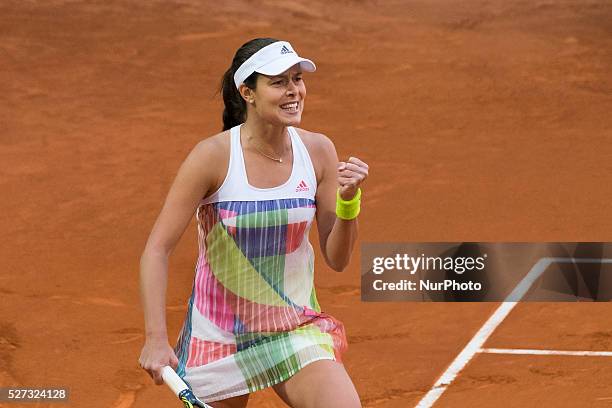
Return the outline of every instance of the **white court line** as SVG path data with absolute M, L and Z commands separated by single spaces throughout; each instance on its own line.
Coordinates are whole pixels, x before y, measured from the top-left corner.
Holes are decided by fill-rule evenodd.
M 595 263 L 608 264 L 612 263 L 612 259 L 608 258 L 560 258 L 553 257 L 549 258 L 542 258 L 547 259 L 551 261 L 551 263 Z
M 430 390 L 419 402 L 416 407 L 419 408 L 430 408 L 442 394 L 458 374 L 481 348 L 484 343 L 496 328 L 505 318 L 516 305 L 516 302 L 504 301 L 484 324 L 480 329 L 440 377 Z M 534 282 L 552 262 L 547 258 L 541 258 L 533 267 L 507 298 L 520 300 Z
M 532 285 L 540 276 L 553 262 L 570 263 L 612 263 L 612 259 L 586 258 L 541 258 L 508 296 L 479 330 L 465 347 L 457 356 L 428 392 L 419 402 L 415 408 L 430 408 L 439 398 L 461 370 L 465 367 L 475 354 L 482 350 L 482 346 L 497 327 L 507 316 L 510 312 L 522 298 Z
M 555 355 L 578 356 L 601 356 L 612 357 L 612 351 L 575 351 L 553 350 L 525 349 L 510 349 L 490 348 L 487 348 L 479 350 L 480 353 L 503 354 L 528 355 Z

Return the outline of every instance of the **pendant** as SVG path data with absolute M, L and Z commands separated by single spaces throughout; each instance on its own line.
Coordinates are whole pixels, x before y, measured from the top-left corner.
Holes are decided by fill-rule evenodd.
M 283 163 L 283 159 L 281 157 L 279 160 L 279 163 Z

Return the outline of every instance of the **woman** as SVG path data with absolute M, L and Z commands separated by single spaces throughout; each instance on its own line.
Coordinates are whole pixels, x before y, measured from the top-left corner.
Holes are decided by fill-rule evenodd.
M 319 309 L 313 284 L 313 250 L 307 239 L 311 224 L 316 215 L 321 248 L 327 264 L 336 271 L 342 271 L 348 263 L 357 235 L 357 220 L 361 191 L 359 187 L 368 175 L 368 166 L 356 157 L 340 164 L 333 144 L 326 136 L 295 128 L 300 124 L 306 91 L 301 72 L 317 69 L 312 61 L 299 57 L 288 42 L 264 38 L 252 40 L 239 48 L 222 82 L 224 131 L 202 141 L 192 150 L 181 167 L 150 235 L 141 259 L 141 291 L 145 316 L 146 339 L 139 362 L 158 384 L 162 384 L 160 368 L 170 364 L 190 385 L 196 395 L 214 407 L 245 407 L 249 393 L 270 386 L 291 407 L 361 407 L 357 393 L 340 360 L 346 341 L 342 324 Z M 199 253 L 193 290 L 186 319 L 175 350 L 168 343 L 165 316 L 165 300 L 168 258 L 195 212 L 198 221 Z

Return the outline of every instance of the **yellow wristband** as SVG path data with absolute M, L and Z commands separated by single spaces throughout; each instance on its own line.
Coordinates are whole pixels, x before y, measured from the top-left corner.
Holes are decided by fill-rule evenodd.
M 336 213 L 338 218 L 345 220 L 351 220 L 356 218 L 360 212 L 360 208 L 361 190 L 359 187 L 354 197 L 350 200 L 343 200 L 340 195 L 338 188 L 337 192 Z

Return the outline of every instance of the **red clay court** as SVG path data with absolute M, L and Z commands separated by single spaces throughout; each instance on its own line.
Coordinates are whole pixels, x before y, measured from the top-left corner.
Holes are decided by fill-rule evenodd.
M 137 361 L 143 341 L 143 323 L 138 290 L 138 259 L 178 166 L 198 140 L 220 131 L 222 102 L 215 90 L 237 47 L 249 39 L 266 35 L 291 41 L 300 54 L 317 62 L 317 73 L 305 76 L 308 92 L 303 127 L 329 135 L 335 143 L 341 159 L 357 155 L 370 164 L 370 176 L 364 189 L 360 234 L 363 242 L 612 241 L 612 189 L 612 2 L 601 0 L 338 1 L 300 3 L 231 1 L 6 1 L 0 2 L 0 187 L 2 192 L 0 302 L 0 386 L 67 386 L 71 392 L 69 404 L 22 404 L 26 407 L 60 406 L 114 408 L 179 406 L 167 388 L 154 386 Z M 476 352 L 436 402 L 434 407 L 612 407 L 612 330 L 609 303 L 521 303 L 515 306 L 481 346 L 489 352 Z M 316 259 L 318 294 L 322 309 L 345 322 L 350 348 L 343 358 L 366 408 L 416 407 L 501 304 L 495 303 L 365 303 L 360 300 L 359 252 L 346 272 L 336 274 Z M 178 335 L 191 287 L 197 248 L 193 222 L 172 258 L 167 302 L 170 338 Z M 547 355 L 499 353 L 499 349 L 599 351 L 602 355 Z M 283 407 L 281 401 L 269 390 L 251 396 L 252 407 Z M 0 403 L 9 408 L 23 405 Z

